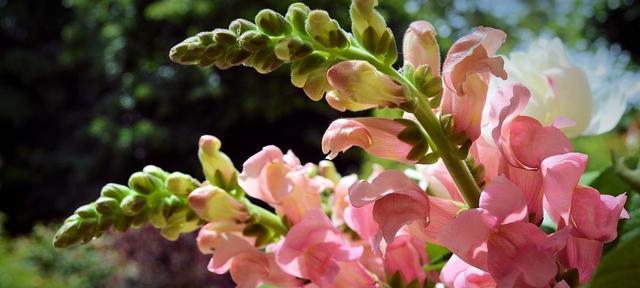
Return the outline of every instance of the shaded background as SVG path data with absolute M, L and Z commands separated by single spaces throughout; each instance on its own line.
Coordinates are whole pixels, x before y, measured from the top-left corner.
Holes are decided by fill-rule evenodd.
M 226 26 L 235 18 L 251 19 L 262 7 L 284 12 L 291 1 L 207 0 L 68 0 L 62 1 L 0 0 L 0 177 L 0 210 L 5 216 L 4 242 L 14 238 L 25 247 L 48 245 L 50 231 L 40 227 L 33 232 L 34 224 L 60 221 L 77 207 L 95 199 L 103 185 L 108 182 L 125 183 L 130 174 L 148 164 L 157 165 L 169 171 L 181 171 L 202 178 L 196 155 L 198 137 L 203 134 L 213 134 L 223 140 L 223 149 L 239 167 L 246 158 L 270 143 L 293 151 L 305 162 L 317 162 L 323 158 L 319 143 L 324 130 L 333 119 L 345 115 L 331 109 L 324 102 L 314 103 L 289 83 L 288 68 L 281 68 L 268 75 L 257 74 L 253 69 L 238 67 L 225 71 L 180 66 L 169 61 L 168 52 L 173 45 L 200 31 Z M 607 50 L 622 59 L 621 69 L 635 71 L 640 63 L 640 45 L 637 34 L 640 26 L 640 1 L 571 0 L 513 1 L 409 1 L 381 0 L 380 8 L 399 41 L 410 21 L 425 18 L 437 27 L 443 54 L 456 39 L 478 25 L 497 27 L 508 32 L 509 38 L 501 52 L 522 46 L 538 36 L 558 36 L 570 47 L 583 51 Z M 82 267 L 102 264 L 104 268 L 71 284 L 60 279 L 62 286 L 92 287 L 105 285 L 147 287 L 207 286 L 204 280 L 225 282 L 205 272 L 207 257 L 198 257 L 193 240 L 188 238 L 141 253 L 135 243 L 155 243 L 155 233 L 144 229 L 78 250 L 88 262 L 71 269 L 60 272 L 53 267 L 60 256 L 51 248 L 15 250 L 17 258 L 35 259 L 36 270 L 47 268 L 51 275 L 74 275 Z M 348 1 L 303 1 L 311 7 L 324 9 L 348 28 Z M 637 111 L 631 110 L 616 131 L 601 137 L 595 145 L 615 146 L 637 119 Z M 336 163 L 342 172 L 356 172 L 363 157 L 357 150 L 339 158 Z M 182 277 L 165 277 L 190 265 L 199 271 Z M 110 256 L 99 245 L 116 247 L 117 253 Z M 589 150 L 588 145 L 577 140 L 577 149 Z M 167 249 L 176 249 L 175 256 L 168 256 Z M 607 162 L 608 156 L 603 155 L 595 161 Z M 44 274 L 43 283 L 54 283 Z M 155 270 L 150 265 L 167 266 Z

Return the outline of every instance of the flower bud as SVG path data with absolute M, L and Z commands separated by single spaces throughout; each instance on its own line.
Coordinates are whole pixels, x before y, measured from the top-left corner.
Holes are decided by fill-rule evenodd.
M 152 165 L 148 165 L 143 168 L 142 172 L 144 172 L 152 175 L 163 181 L 164 181 L 169 174 L 170 173 L 168 173 L 159 167 Z
M 219 139 L 210 135 L 205 135 L 200 138 L 198 156 L 202 165 L 204 174 L 209 183 L 212 185 L 220 187 L 226 187 L 231 181 L 232 177 L 235 177 L 236 171 L 230 159 L 224 153 L 220 152 L 221 143 Z
M 156 177 L 150 174 L 142 172 L 136 172 L 130 176 L 128 183 L 129 187 L 139 193 L 147 195 L 152 193 L 161 187 L 162 187 L 162 181 Z
M 270 41 L 269 37 L 257 31 L 248 31 L 240 36 L 238 40 L 239 45 L 245 50 L 251 52 L 257 52 L 263 49 L 269 45 Z
M 239 36 L 250 30 L 256 30 L 256 25 L 244 19 L 237 19 L 233 21 L 232 21 L 229 26 L 229 30 L 235 34 L 237 36 Z
M 346 48 L 349 44 L 347 35 L 345 31 L 341 29 L 337 21 L 331 19 L 327 12 L 322 10 L 312 10 L 309 14 L 305 24 L 305 29 L 307 33 L 322 45 L 328 48 Z
M 100 214 L 104 214 L 108 215 L 113 213 L 119 209 L 119 204 L 120 204 L 116 199 L 105 197 L 100 197 L 96 202 L 96 209 Z
M 141 212 L 145 207 L 147 202 L 145 196 L 138 194 L 133 194 L 128 196 L 124 198 L 120 204 L 123 214 L 127 216 L 132 216 L 137 214 Z
M 101 196 L 104 197 L 112 198 L 117 200 L 121 200 L 122 199 L 126 196 L 133 192 L 131 189 L 123 185 L 116 184 L 112 183 L 111 183 L 104 186 L 101 191 Z
M 305 22 L 310 11 L 309 7 L 302 3 L 292 3 L 289 7 L 285 17 L 293 27 L 294 30 L 299 33 L 306 34 L 305 27 Z
M 440 53 L 438 44 L 436 38 L 437 33 L 433 25 L 425 21 L 416 21 L 411 24 L 404 35 L 403 44 L 403 51 L 405 64 L 409 64 L 416 68 L 422 65 L 428 65 L 431 69 L 432 73 L 436 76 L 440 75 Z
M 74 214 L 76 214 L 83 218 L 94 218 L 98 216 L 98 214 L 96 211 L 94 206 L 90 204 L 86 205 L 84 205 L 80 207 L 75 210 Z
M 255 18 L 255 22 L 260 30 L 266 34 L 272 36 L 276 36 L 287 35 L 291 33 L 291 26 L 284 17 L 280 14 L 272 10 L 268 9 L 263 9 L 257 14 Z
M 396 83 L 388 76 L 376 70 L 374 66 L 365 61 L 353 60 L 341 62 L 330 68 L 327 72 L 327 78 L 329 83 L 338 93 L 334 94 L 332 102 L 347 110 L 356 111 L 377 107 L 381 108 L 384 107 L 397 106 L 405 101 L 404 90 L 402 86 Z
M 276 69 L 283 64 L 282 60 L 278 59 L 274 52 L 272 47 L 266 47 L 259 51 L 254 54 L 244 62 L 245 65 L 253 67 L 258 73 L 265 74 L 271 72 Z
M 204 51 L 206 47 L 201 41 L 201 37 L 195 36 L 186 39 L 182 42 L 178 44 L 171 48 L 169 55 L 171 60 L 179 64 L 188 65 L 197 65 L 202 57 Z M 202 37 L 202 39 L 206 39 L 206 37 Z
M 243 223 L 249 220 L 249 215 L 244 205 L 230 195 L 225 191 L 217 187 L 206 185 L 198 188 L 191 193 L 188 198 L 189 204 L 195 213 L 201 218 L 211 222 L 220 222 Z
M 188 175 L 179 172 L 175 172 L 170 174 L 165 183 L 166 188 L 175 195 L 180 196 L 186 196 L 192 191 L 196 189 L 199 185 L 198 181 L 192 177 Z
M 296 37 L 292 38 L 288 38 L 281 41 L 276 45 L 275 49 L 275 53 L 278 58 L 284 61 L 294 61 L 302 58 L 308 55 L 313 52 L 312 48 L 300 39 Z
M 337 171 L 337 170 L 333 162 L 328 160 L 323 160 L 319 162 L 319 175 L 325 178 L 329 179 L 335 183 L 338 183 L 342 177 L 341 176 Z
M 237 44 L 237 39 L 236 35 L 232 32 L 226 29 L 216 29 L 212 32 L 213 34 L 213 38 L 217 44 L 219 44 L 225 47 L 233 46 Z
M 350 13 L 352 21 L 352 31 L 358 40 L 362 39 L 365 30 L 371 27 L 375 33 L 376 39 L 380 37 L 385 32 L 386 28 L 385 20 L 380 13 L 375 10 L 375 8 L 378 4 L 378 0 L 356 0 L 351 2 Z
M 80 222 L 78 221 L 65 221 L 62 227 L 58 230 L 54 236 L 53 243 L 54 247 L 60 248 L 64 248 L 72 246 L 81 242 L 82 238 L 80 233 L 78 233 Z

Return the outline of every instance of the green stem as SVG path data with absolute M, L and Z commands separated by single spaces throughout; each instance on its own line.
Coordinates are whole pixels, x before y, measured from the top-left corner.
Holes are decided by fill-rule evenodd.
M 433 112 L 428 102 L 427 97 L 420 92 L 412 83 L 390 65 L 386 65 L 374 57 L 369 53 L 358 48 L 351 47 L 345 51 L 337 53 L 345 59 L 355 59 L 367 61 L 373 65 L 380 71 L 388 75 L 404 86 L 411 92 L 406 96 L 408 102 L 413 104 L 413 113 L 416 117 L 418 121 L 428 134 L 432 140 L 430 143 L 434 144 L 436 152 L 439 154 L 468 206 L 475 209 L 479 205 L 480 189 L 470 171 L 463 161 L 453 155 L 452 147 L 441 126 L 436 116 Z
M 284 224 L 280 217 L 269 211 L 265 209 L 250 202 L 248 198 L 244 197 L 239 200 L 247 207 L 247 208 L 256 223 L 260 223 L 266 226 L 271 228 L 280 235 L 286 235 L 288 228 Z

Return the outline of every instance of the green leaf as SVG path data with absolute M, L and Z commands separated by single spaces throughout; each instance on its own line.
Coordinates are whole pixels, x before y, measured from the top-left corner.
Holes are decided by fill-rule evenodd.
M 626 192 L 629 193 L 635 190 L 626 182 L 619 177 L 614 168 L 615 167 L 610 166 L 601 172 L 598 177 L 588 184 L 590 186 L 596 189 L 604 194 L 612 195 L 616 196 Z M 635 166 L 638 161 L 638 156 L 632 157 L 625 160 L 625 165 L 630 168 Z
M 603 258 L 598 267 L 591 282 L 588 287 L 592 288 L 603 287 L 637 287 L 638 282 L 636 277 L 640 274 L 640 236 L 637 236 L 632 239 L 623 243 L 613 250 Z

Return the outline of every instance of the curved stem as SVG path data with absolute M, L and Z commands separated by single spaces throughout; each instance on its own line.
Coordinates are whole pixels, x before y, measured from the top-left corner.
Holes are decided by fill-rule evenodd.
M 469 169 L 464 162 L 453 155 L 451 146 L 436 116 L 432 111 L 426 96 L 421 93 L 412 83 L 396 70 L 390 66 L 384 64 L 367 52 L 361 49 L 352 47 L 338 54 L 347 59 L 357 59 L 367 61 L 373 65 L 380 71 L 388 75 L 408 89 L 410 93 L 407 97 L 407 101 L 413 104 L 413 112 L 418 121 L 431 138 L 436 150 L 439 154 L 468 206 L 475 209 L 479 204 L 480 190 Z

